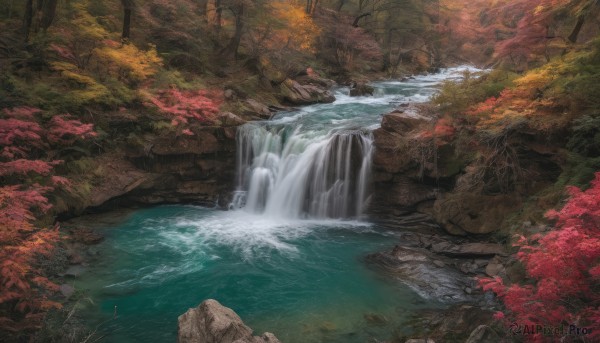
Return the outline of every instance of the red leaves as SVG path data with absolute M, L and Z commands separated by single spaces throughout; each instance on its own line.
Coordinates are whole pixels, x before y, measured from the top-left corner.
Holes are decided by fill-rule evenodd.
M 48 129 L 47 138 L 50 143 L 56 143 L 66 145 L 74 143 L 77 139 L 84 139 L 94 137 L 97 135 L 93 130 L 93 124 L 85 124 L 78 120 L 74 119 L 69 115 L 57 115 L 52 118 L 48 124 Z
M 202 122 L 210 121 L 219 111 L 219 107 L 223 100 L 223 94 L 219 91 L 213 90 L 211 91 L 207 90 L 185 91 L 174 89 L 169 89 L 158 93 L 157 97 L 151 97 L 150 102 L 157 107 L 159 111 L 171 117 L 171 122 L 173 126 L 189 124 L 190 120 Z M 193 134 L 189 129 L 184 129 L 183 133 L 187 135 Z
M 526 286 L 515 284 L 506 287 L 499 278 L 479 280 L 484 290 L 490 290 L 497 294 L 503 301 L 512 318 L 518 322 L 531 324 L 552 325 L 556 326 L 563 323 L 592 327 L 592 335 L 596 338 L 600 337 L 598 316 L 600 305 L 600 295 L 597 290 L 600 285 L 600 173 L 598 172 L 589 189 L 585 191 L 572 187 L 568 189 L 571 197 L 565 206 L 559 211 L 554 210 L 547 212 L 547 217 L 556 221 L 556 229 L 545 235 L 536 235 L 528 239 L 522 236 L 515 245 L 521 247 L 518 256 L 535 284 Z
M 66 178 L 54 175 L 54 166 L 63 161 L 53 160 L 46 157 L 48 150 L 57 145 L 73 144 L 76 140 L 92 137 L 96 135 L 91 124 L 85 124 L 69 115 L 56 115 L 46 122 L 39 116 L 40 110 L 28 107 L 2 110 L 0 121 L 0 143 L 3 147 L 0 153 L 0 176 L 2 183 L 0 187 L 0 265 L 0 329 L 12 330 L 16 331 L 38 327 L 46 310 L 53 308 L 57 308 L 61 305 L 48 300 L 45 293 L 58 291 L 58 286 L 42 275 L 43 271 L 36 267 L 39 258 L 50 256 L 59 237 L 57 228 L 53 229 L 38 228 L 35 224 L 36 218 L 48 211 L 52 206 L 45 194 L 57 187 L 69 187 L 70 183 Z M 46 183 L 45 187 L 38 183 Z

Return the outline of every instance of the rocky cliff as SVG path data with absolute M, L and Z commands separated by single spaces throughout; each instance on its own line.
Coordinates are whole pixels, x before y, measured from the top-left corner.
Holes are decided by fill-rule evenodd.
M 179 135 L 170 131 L 163 134 L 146 134 L 138 144 L 128 145 L 123 151 L 106 153 L 95 158 L 99 175 L 94 179 L 88 196 L 78 204 L 74 212 L 86 209 L 99 210 L 116 206 L 147 205 L 170 203 L 194 203 L 208 206 L 225 205 L 228 197 L 232 190 L 235 171 L 235 138 L 237 125 L 213 127 L 196 127 L 192 129 L 194 135 Z

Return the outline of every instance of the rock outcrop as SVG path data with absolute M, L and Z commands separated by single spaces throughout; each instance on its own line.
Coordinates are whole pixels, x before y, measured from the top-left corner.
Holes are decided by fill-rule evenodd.
M 368 255 L 367 261 L 383 269 L 388 274 L 410 287 L 422 296 L 427 298 L 450 303 L 472 301 L 475 299 L 466 290 L 474 289 L 474 283 L 472 279 L 451 268 L 445 267 L 447 265 L 437 257 L 424 249 L 397 245 L 391 252 L 384 252 Z
M 436 199 L 436 187 L 422 182 L 419 167 L 410 151 L 412 142 L 417 133 L 431 125 L 431 119 L 419 114 L 417 109 L 413 107 L 404 107 L 383 116 L 381 126 L 373 132 L 374 137 L 375 153 L 373 159 L 374 196 L 372 202 L 372 209 L 379 211 L 394 211 L 400 209 L 407 210 L 414 209 L 417 205 L 425 201 Z
M 413 232 L 403 232 L 398 235 L 398 243 L 393 250 L 368 255 L 366 259 L 371 266 L 381 270 L 389 276 L 405 284 L 424 297 L 450 303 L 459 303 L 464 302 L 485 304 L 485 300 L 481 291 L 477 289 L 475 279 L 484 274 L 496 273 L 506 275 L 506 266 L 510 259 L 504 247 L 498 244 L 476 242 L 470 239 L 454 237 L 440 233 L 439 228 L 437 233 L 428 234 Z
M 208 299 L 201 303 L 198 307 L 190 309 L 178 318 L 178 343 L 281 343 L 272 333 L 265 333 L 261 336 L 252 336 L 253 330 L 245 325 L 241 319 L 233 310 L 222 305 L 214 299 Z
M 295 105 L 305 105 L 317 103 L 330 103 L 335 101 L 335 97 L 331 91 L 321 86 L 313 84 L 307 84 L 303 85 L 296 81 L 287 78 L 280 86 L 280 92 L 282 95 L 283 101 Z
M 80 211 L 86 208 L 95 208 L 110 207 L 117 202 L 120 206 L 141 204 L 148 205 L 167 203 L 196 203 L 213 207 L 220 200 L 220 205 L 225 205 L 232 190 L 235 170 L 235 139 L 237 126 L 245 122 L 230 112 L 219 116 L 223 126 L 210 127 L 206 126 L 192 128 L 193 135 L 178 134 L 172 131 L 161 134 L 147 134 L 128 146 L 124 153 L 101 155 L 95 159 L 102 173 L 96 178 L 89 195 L 74 212 Z

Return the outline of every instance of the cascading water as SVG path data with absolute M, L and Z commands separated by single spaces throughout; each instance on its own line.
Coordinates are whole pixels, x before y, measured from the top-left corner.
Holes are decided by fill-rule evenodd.
M 368 187 L 373 149 L 371 133 L 367 131 L 357 130 L 331 131 L 324 135 L 319 135 L 312 131 L 303 132 L 301 127 L 294 129 L 284 126 L 268 126 L 251 123 L 243 126 L 239 129 L 237 138 L 238 146 L 238 190 L 234 196 L 233 207 L 242 208 L 253 213 L 262 213 L 271 217 L 298 218 L 357 218 L 362 214 L 368 199 Z

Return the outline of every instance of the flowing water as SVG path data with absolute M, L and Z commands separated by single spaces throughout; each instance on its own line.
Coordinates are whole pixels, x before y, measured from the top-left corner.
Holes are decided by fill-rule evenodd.
M 350 98 L 347 89 L 338 89 L 335 103 L 308 106 L 296 111 L 280 113 L 273 120 L 246 124 L 238 130 L 238 164 L 237 189 L 230 211 L 187 206 L 164 206 L 136 211 L 116 224 L 96 226 L 106 237 L 105 241 L 93 248 L 99 258 L 73 284 L 81 292 L 80 311 L 92 329 L 107 342 L 176 342 L 177 316 L 208 298 L 213 298 L 234 309 L 256 333 L 271 331 L 284 342 L 364 342 L 372 338 L 389 339 L 393 331 L 403 335 L 411 332 L 406 320 L 416 309 L 440 306 L 434 299 L 423 299 L 405 286 L 385 279 L 366 268 L 362 260 L 367 253 L 390 249 L 395 242 L 395 234 L 370 224 L 362 215 L 369 198 L 369 178 L 373 148 L 371 130 L 378 127 L 382 115 L 399 103 L 426 101 L 435 91 L 435 86 L 442 80 L 459 77 L 461 69 L 451 69 L 435 75 L 417 77 L 406 82 L 375 82 L 376 96 Z

